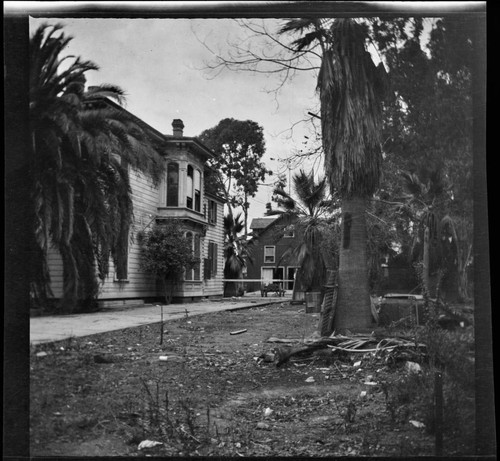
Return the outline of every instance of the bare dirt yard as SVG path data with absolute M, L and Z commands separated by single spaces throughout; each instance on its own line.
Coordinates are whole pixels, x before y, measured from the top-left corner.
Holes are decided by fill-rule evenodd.
M 382 456 L 434 456 L 435 430 L 432 363 L 423 359 L 417 370 L 394 352 L 383 354 L 377 352 L 353 353 L 326 348 L 293 357 L 280 367 L 275 364 L 280 352 L 288 343 L 269 342 L 269 338 L 294 339 L 299 344 L 316 330 L 319 314 L 306 314 L 303 305 L 284 304 L 191 317 L 164 323 L 163 342 L 160 346 L 160 323 L 32 347 L 31 355 L 30 438 L 32 456 Z M 456 331 L 442 331 L 432 336 L 441 352 L 444 394 L 443 454 L 447 456 L 473 455 L 474 415 L 473 372 L 473 339 L 470 327 Z

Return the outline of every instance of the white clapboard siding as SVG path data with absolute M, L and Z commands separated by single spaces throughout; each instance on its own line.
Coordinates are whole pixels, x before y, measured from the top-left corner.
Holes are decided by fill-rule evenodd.
M 116 281 L 113 260 L 110 261 L 109 274 L 105 281 L 100 284 L 99 299 L 121 299 L 150 298 L 163 296 L 162 288 L 158 284 L 155 277 L 142 271 L 140 265 L 140 248 L 137 241 L 137 233 L 152 225 L 160 204 L 160 194 L 165 193 L 164 186 L 155 187 L 151 180 L 144 175 L 131 169 L 130 175 L 133 203 L 134 223 L 131 229 L 132 238 L 129 244 L 128 271 L 128 281 Z M 208 224 L 206 235 L 201 238 L 201 275 L 204 275 L 204 258 L 208 258 L 208 242 L 213 241 L 218 245 L 217 274 L 211 279 L 189 284 L 175 291 L 176 296 L 196 297 L 223 296 L 223 276 L 224 262 L 223 247 L 224 243 L 223 224 L 223 204 L 218 201 L 216 226 Z M 56 249 L 50 248 L 48 256 L 48 262 L 51 278 L 51 286 L 55 298 L 61 298 L 63 291 L 63 270 L 61 257 Z M 208 199 L 204 198 L 204 202 L 208 210 Z
M 215 226 L 208 224 L 206 235 L 204 239 L 204 245 L 203 252 L 204 258 L 208 258 L 209 241 L 212 241 L 218 245 L 217 266 L 217 274 L 210 279 L 206 280 L 205 279 L 204 296 L 223 296 L 223 271 L 224 267 L 223 248 L 224 243 L 223 222 L 224 217 L 223 210 L 223 204 L 218 202 L 217 211 L 217 223 Z M 206 200 L 208 210 L 208 199 L 207 202 Z
M 131 230 L 131 234 L 132 240 L 129 244 L 128 271 L 128 281 L 115 281 L 115 272 L 113 262 L 110 262 L 110 267 L 109 276 L 102 285 L 99 297 L 100 299 L 123 298 L 135 298 L 154 297 L 162 294 L 158 292 L 155 276 L 144 273 L 140 267 L 140 248 L 137 241 L 137 233 L 142 230 L 147 226 L 152 224 L 152 217 L 156 216 L 159 196 L 159 191 L 158 187 L 154 186 L 151 180 L 141 173 L 131 169 L 130 172 L 130 178 L 134 208 L 134 224 Z

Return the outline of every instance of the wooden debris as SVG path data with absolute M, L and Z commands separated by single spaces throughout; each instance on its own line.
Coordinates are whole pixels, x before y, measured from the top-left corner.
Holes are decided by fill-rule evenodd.
M 295 345 L 291 345 L 279 347 L 276 351 L 276 366 L 278 367 L 285 364 L 292 356 L 310 354 L 321 349 L 327 348 L 333 352 L 337 351 L 341 351 L 345 353 L 372 353 L 377 354 L 382 352 L 391 353 L 403 353 L 403 355 L 421 355 L 425 352 L 426 348 L 425 344 L 417 343 L 412 339 L 408 339 L 400 337 L 378 338 L 372 335 L 366 336 L 356 336 L 333 335 L 329 337 L 324 337 L 311 341 Z M 281 340 L 278 338 L 270 338 L 267 342 L 284 343 L 288 343 L 299 342 L 294 340 Z
M 318 332 L 322 335 L 329 335 L 333 330 L 333 324 L 335 315 L 338 292 L 337 277 L 337 272 L 329 270 L 327 284 L 325 287 L 325 294 L 321 310 L 321 319 L 319 323 L 320 331 Z
M 239 330 L 231 332 L 230 331 L 230 335 L 236 335 L 241 334 L 247 332 L 247 329 L 241 329 L 243 330 Z
M 283 339 L 274 337 L 270 337 L 267 341 L 267 342 L 276 343 L 291 343 L 300 342 L 300 340 L 298 339 Z

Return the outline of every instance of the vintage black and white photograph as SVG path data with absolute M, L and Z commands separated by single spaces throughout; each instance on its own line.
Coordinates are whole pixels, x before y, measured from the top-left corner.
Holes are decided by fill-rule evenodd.
M 20 72 L 9 57 L 5 62 L 6 96 L 17 80 L 27 84 L 19 99 L 12 91 L 6 114 L 20 106 L 26 110 L 26 127 L 10 137 L 10 146 L 23 137 L 25 148 L 13 147 L 6 174 L 6 202 L 11 211 L 6 268 L 13 268 L 6 285 L 19 297 L 19 280 L 26 282 L 26 320 L 27 356 L 26 434 L 30 457 L 442 457 L 495 456 L 492 344 L 487 225 L 485 112 L 486 2 L 314 2 L 280 2 L 7 2 L 13 22 L 23 20 L 22 41 L 8 28 L 5 46 L 26 51 Z M 16 384 L 11 383 L 4 401 L 15 402 Z M 7 126 L 19 127 L 13 114 Z M 17 424 L 11 409 L 6 421 Z

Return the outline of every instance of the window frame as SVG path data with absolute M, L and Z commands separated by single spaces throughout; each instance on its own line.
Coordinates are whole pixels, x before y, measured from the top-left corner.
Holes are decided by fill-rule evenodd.
M 201 236 L 199 233 L 189 230 L 184 234 L 187 239 L 190 235 L 191 243 L 191 248 L 195 257 L 197 256 L 200 260 L 197 265 L 190 269 L 185 271 L 184 281 L 194 282 L 201 281 L 201 249 L 202 247 Z M 198 247 L 198 256 L 196 255 L 197 245 Z M 197 274 L 198 278 L 195 278 Z
M 179 207 L 180 174 L 180 170 L 179 163 L 174 161 L 170 161 L 167 163 L 166 182 L 166 203 L 165 201 L 167 207 Z M 176 167 L 177 180 L 176 189 L 176 204 L 169 203 L 173 195 L 171 195 L 171 181 L 169 177 L 169 169 L 171 165 Z
M 193 175 L 193 207 L 194 211 L 201 212 L 201 191 L 202 177 L 201 172 L 198 168 L 194 168 Z M 197 183 L 197 180 L 199 184 L 195 184 Z M 198 185 L 198 190 L 197 188 Z
M 217 223 L 217 203 L 215 200 L 209 199 L 208 202 L 208 220 L 209 224 L 216 225 Z
M 207 258 L 204 259 L 205 268 L 204 273 L 204 277 L 206 281 L 213 278 L 217 275 L 218 255 L 218 244 L 210 239 L 208 242 Z
M 276 246 L 274 245 L 264 245 L 264 263 L 269 263 L 274 264 L 276 259 Z M 268 256 L 267 254 L 266 256 L 266 250 L 268 249 L 271 248 L 273 249 L 272 260 L 267 260 Z M 271 257 L 270 255 L 269 257 Z
M 201 250 L 201 238 L 200 234 L 196 233 L 194 234 L 193 243 L 193 252 L 195 256 L 199 258 L 200 260 L 192 269 L 193 273 L 193 280 L 196 281 L 200 281 L 201 279 L 201 258 L 200 258 Z
M 194 210 L 194 171 L 194 167 L 190 164 L 187 165 L 186 174 L 186 207 L 190 209 Z M 190 175 L 190 171 L 191 169 L 191 173 Z M 191 178 L 190 182 L 189 178 Z

